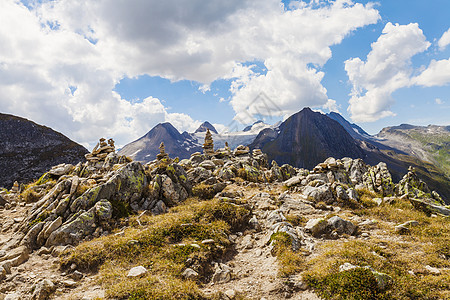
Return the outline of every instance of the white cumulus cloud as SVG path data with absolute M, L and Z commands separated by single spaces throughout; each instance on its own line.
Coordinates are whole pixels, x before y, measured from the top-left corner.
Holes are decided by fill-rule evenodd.
M 413 71 L 411 64 L 411 57 L 426 50 L 430 45 L 417 23 L 412 23 L 407 25 L 403 25 L 387 23 L 381 35 L 376 42 L 371 45 L 372 49 L 365 62 L 358 58 L 354 58 L 350 59 L 345 62 L 345 69 L 353 87 L 348 110 L 350 111 L 352 120 L 359 122 L 366 122 L 375 121 L 382 118 L 396 115 L 389 109 L 394 102 L 392 97 L 392 93 L 401 88 L 411 85 L 411 75 Z
M 444 50 L 450 43 L 450 27 L 442 36 L 439 40 L 438 43 L 438 47 L 439 45 L 440 50 Z
M 426 87 L 438 86 L 442 86 L 446 85 L 450 83 L 450 59 L 445 60 L 432 60 L 430 64 L 421 74 L 414 78 L 412 80 L 414 84 Z

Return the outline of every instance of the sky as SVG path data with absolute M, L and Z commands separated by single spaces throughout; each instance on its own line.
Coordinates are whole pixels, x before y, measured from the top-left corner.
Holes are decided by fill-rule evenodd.
M 100 137 L 114 138 L 117 145 L 122 146 L 142 136 L 158 123 L 170 122 L 180 131 L 193 132 L 204 120 L 213 123 L 219 131 L 241 129 L 259 119 L 272 123 L 285 119 L 306 106 L 325 113 L 335 110 L 373 135 L 385 127 L 407 123 L 417 125 L 450 125 L 450 0 L 383 0 L 379 1 L 319 0 L 304 1 L 274 0 L 77 0 L 0 0 L 0 112 L 17 115 L 50 127 L 91 149 Z

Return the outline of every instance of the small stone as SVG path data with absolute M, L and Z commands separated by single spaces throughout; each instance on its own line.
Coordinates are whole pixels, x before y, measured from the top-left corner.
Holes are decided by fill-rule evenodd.
M 349 263 L 344 263 L 343 265 L 339 266 L 339 272 L 341 272 L 351 270 L 359 267 L 354 265 L 353 265 Z
M 235 298 L 236 296 L 236 291 L 232 289 L 229 289 L 225 291 L 224 294 L 229 300 L 230 298 L 230 300 Z
M 374 198 L 373 200 L 379 207 L 383 202 L 384 201 L 380 198 Z
M 205 239 L 207 240 L 203 240 L 202 243 L 203 244 L 208 245 L 209 244 L 213 244 L 216 242 L 212 239 Z
M 33 300 L 42 300 L 49 299 L 49 296 L 56 290 L 56 286 L 53 283 L 53 282 L 47 279 L 45 279 L 40 281 L 35 285 L 33 294 L 31 298 Z
M 78 283 L 72 280 L 65 280 L 61 282 L 64 286 L 68 288 L 72 288 L 76 287 L 77 284 Z
M 81 280 L 84 276 L 82 273 L 76 270 L 76 271 L 73 272 L 70 276 L 72 279 L 77 281 Z
M 199 274 L 197 272 L 190 268 L 188 268 L 183 271 L 182 276 L 187 279 L 194 280 L 198 277 Z
M 437 275 L 441 274 L 441 272 L 438 268 L 432 267 L 428 265 L 426 265 L 425 268 L 430 274 Z
M 147 273 L 147 269 L 145 267 L 141 266 L 137 266 L 129 270 L 127 277 L 138 277 L 143 275 Z

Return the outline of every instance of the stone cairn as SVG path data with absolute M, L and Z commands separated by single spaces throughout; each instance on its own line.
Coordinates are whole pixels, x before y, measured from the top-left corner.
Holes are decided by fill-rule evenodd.
M 162 141 L 159 148 L 160 152 L 161 153 L 157 154 L 157 160 L 161 160 L 165 159 L 167 160 L 169 159 L 169 155 L 165 152 L 165 146 L 163 142 Z
M 203 145 L 204 153 L 205 154 L 209 156 L 213 156 L 215 155 L 214 146 L 213 142 L 212 135 L 209 129 L 207 129 L 207 131 L 205 135 L 205 141 Z
M 95 163 L 100 161 L 104 161 L 108 154 L 116 152 L 115 151 L 115 147 L 114 140 L 110 138 L 106 143 L 106 138 L 100 138 L 99 142 L 97 144 L 94 148 L 91 153 L 86 154 L 85 157 L 89 162 L 93 162 Z

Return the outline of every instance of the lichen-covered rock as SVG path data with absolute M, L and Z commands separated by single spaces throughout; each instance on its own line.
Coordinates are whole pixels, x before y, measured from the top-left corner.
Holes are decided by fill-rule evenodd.
M 363 181 L 366 187 L 371 191 L 379 194 L 383 196 L 389 196 L 387 197 L 393 196 L 394 192 L 394 186 L 391 175 L 388 169 L 386 163 L 381 162 L 376 166 L 369 167 L 367 172 L 363 175 Z
M 60 245 L 77 244 L 85 236 L 92 234 L 96 230 L 95 221 L 96 221 L 95 214 L 95 208 L 91 208 L 89 211 L 81 213 L 78 217 L 72 221 L 66 223 L 62 226 L 50 234 L 50 235 L 46 242 L 46 247 L 52 247 L 50 246 Z
M 211 177 L 212 176 L 212 172 L 209 170 L 204 169 L 206 168 L 201 167 L 197 167 L 193 169 L 192 169 L 187 173 L 187 177 L 189 181 L 195 184 L 199 183 Z
M 106 199 L 102 199 L 96 203 L 94 207 L 95 209 L 95 214 L 99 220 L 100 221 L 107 221 L 112 218 L 113 211 L 113 207 L 111 203 L 107 200 Z
M 395 187 L 396 194 L 400 196 L 405 195 L 409 198 L 426 199 L 428 203 L 438 205 L 443 205 L 445 204 L 443 200 L 438 193 L 429 189 L 428 185 L 419 178 L 416 173 L 414 168 L 410 167 L 408 172 L 402 179 Z
M 272 161 L 271 166 L 271 168 L 268 173 L 268 176 L 267 176 L 270 182 L 282 182 L 283 180 L 283 176 L 280 168 L 276 162 L 274 161 Z

